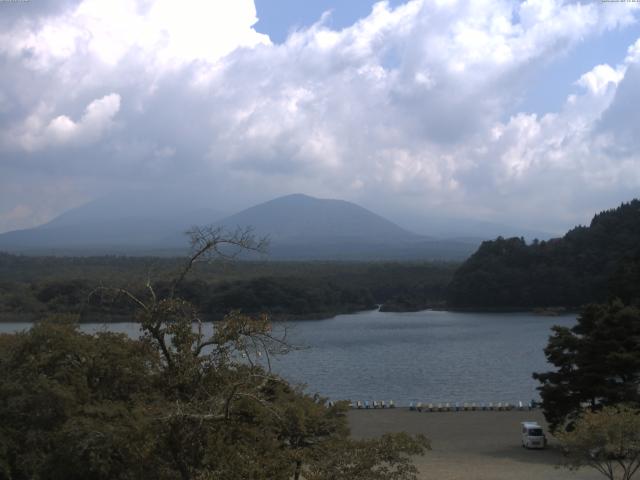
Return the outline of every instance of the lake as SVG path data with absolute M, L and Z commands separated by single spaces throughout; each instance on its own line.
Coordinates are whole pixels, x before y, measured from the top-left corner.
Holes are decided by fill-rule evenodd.
M 277 328 L 286 328 L 289 341 L 304 348 L 273 360 L 273 369 L 292 382 L 307 384 L 309 392 L 317 392 L 332 399 L 371 400 L 392 399 L 399 405 L 407 405 L 410 401 L 437 402 L 523 402 L 539 398 L 536 389 L 538 383 L 531 378 L 531 372 L 549 370 L 543 351 L 548 339 L 552 325 L 572 326 L 576 321 L 575 315 L 548 317 L 524 313 L 469 313 L 434 311 L 399 313 L 370 311 L 314 321 L 292 321 L 277 324 Z M 106 328 L 133 336 L 139 335 L 139 325 L 132 323 L 82 324 L 82 330 L 92 332 Z M 25 323 L 0 323 L 0 332 L 9 332 L 29 328 Z

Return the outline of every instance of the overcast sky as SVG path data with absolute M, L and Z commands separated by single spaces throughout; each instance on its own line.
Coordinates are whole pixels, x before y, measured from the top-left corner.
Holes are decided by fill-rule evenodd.
M 284 194 L 300 192 L 316 196 L 351 200 L 392 218 L 417 219 L 436 213 L 516 224 L 556 232 L 589 219 L 594 212 L 640 196 L 640 4 L 632 2 L 590 2 L 473 0 L 469 1 L 271 0 L 34 0 L 0 3 L 0 232 L 37 225 L 70 208 L 98 197 L 118 194 L 124 190 L 182 191 L 189 202 L 206 202 L 219 211 L 231 211 Z

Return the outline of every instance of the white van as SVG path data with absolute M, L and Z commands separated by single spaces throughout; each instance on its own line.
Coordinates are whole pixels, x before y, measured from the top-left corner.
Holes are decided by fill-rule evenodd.
M 541 449 L 545 448 L 547 441 L 542 428 L 537 422 L 521 422 L 522 444 L 523 448 L 534 448 Z

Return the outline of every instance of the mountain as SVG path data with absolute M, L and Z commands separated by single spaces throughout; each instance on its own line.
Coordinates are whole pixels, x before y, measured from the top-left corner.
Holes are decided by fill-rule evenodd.
M 578 307 L 586 303 L 603 301 L 616 296 L 627 302 L 640 301 L 640 200 L 635 199 L 612 210 L 604 211 L 594 216 L 589 226 L 580 226 L 573 229 L 560 238 L 528 244 L 520 238 L 499 238 L 493 241 L 483 242 L 479 249 L 457 270 L 448 288 L 448 302 L 452 307 L 467 308 L 523 308 L 561 306 Z
M 0 250 L 25 253 L 88 254 L 183 255 L 187 242 L 183 232 L 191 226 L 214 224 L 230 230 L 251 226 L 258 236 L 268 236 L 270 240 L 268 258 L 282 260 L 402 260 L 425 259 L 460 260 L 466 258 L 478 246 L 479 241 L 471 239 L 450 240 L 426 237 L 413 233 L 362 207 L 346 201 L 314 198 L 300 193 L 277 198 L 225 217 L 209 209 L 190 209 L 176 199 L 138 194 L 98 200 L 69 211 L 46 224 L 32 229 L 10 232 L 0 235 Z
M 420 258 L 439 259 L 462 259 L 469 255 L 478 243 L 461 241 L 445 241 L 415 234 L 362 207 L 347 201 L 331 199 L 320 199 L 301 194 L 294 194 L 275 199 L 249 208 L 217 222 L 229 230 L 241 226 L 251 225 L 258 236 L 268 236 L 270 240 L 269 257 L 274 259 L 359 260 L 404 260 Z
M 166 251 L 175 253 L 176 249 L 184 249 L 187 242 L 183 232 L 193 225 L 213 223 L 224 215 L 211 209 L 187 207 L 184 200 L 180 201 L 171 195 L 152 195 L 147 192 L 125 194 L 99 199 L 65 212 L 47 223 L 34 228 L 14 231 L 0 234 L 0 250 L 23 253 L 88 254 L 155 254 Z
M 400 227 L 388 220 L 356 204 L 342 200 L 320 199 L 301 194 L 291 194 L 257 205 L 230 216 L 218 222 L 228 228 L 251 225 L 259 235 L 269 235 L 273 241 L 287 243 L 310 242 L 318 243 L 349 241 L 358 241 L 386 243 L 393 241 L 406 242 L 415 241 L 421 237 Z

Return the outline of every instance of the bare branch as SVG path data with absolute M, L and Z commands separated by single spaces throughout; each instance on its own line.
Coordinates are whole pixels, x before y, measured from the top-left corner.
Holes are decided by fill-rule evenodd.
M 135 303 L 141 308 L 146 311 L 150 310 L 149 309 L 148 305 L 141 300 L 129 291 L 127 289 L 115 287 L 98 286 L 89 293 L 88 298 L 89 302 L 93 296 L 99 292 L 108 292 L 125 295 L 127 297 Z
M 258 253 L 265 253 L 269 242 L 268 237 L 256 238 L 251 227 L 242 228 L 238 227 L 234 232 L 228 232 L 221 226 L 195 226 L 186 232 L 190 239 L 191 254 L 185 266 L 172 283 L 170 297 L 174 296 L 176 289 L 191 270 L 196 262 L 213 258 L 228 260 L 234 259 L 244 251 L 252 251 Z M 231 249 L 230 253 L 224 249 Z

